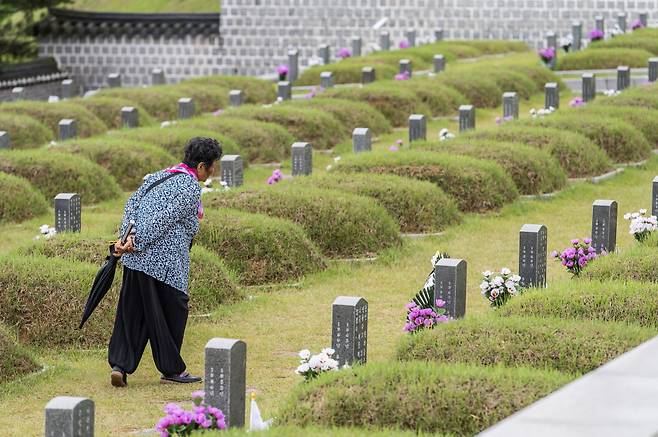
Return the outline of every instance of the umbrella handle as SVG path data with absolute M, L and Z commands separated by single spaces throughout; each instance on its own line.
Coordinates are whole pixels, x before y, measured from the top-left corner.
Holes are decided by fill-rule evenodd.
M 129 224 L 120 241 L 122 246 L 126 243 L 129 236 L 132 232 L 134 228 L 135 224 L 135 220 L 130 220 Z

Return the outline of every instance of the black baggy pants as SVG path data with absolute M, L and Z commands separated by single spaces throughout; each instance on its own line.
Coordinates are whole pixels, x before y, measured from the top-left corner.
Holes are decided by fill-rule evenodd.
M 111 367 L 117 366 L 130 375 L 137 369 L 147 342 L 150 342 L 153 358 L 157 369 L 164 375 L 169 376 L 182 373 L 187 368 L 180 354 L 188 315 L 188 295 L 142 272 L 123 267 L 123 279 L 113 332 L 109 346 L 108 361 Z

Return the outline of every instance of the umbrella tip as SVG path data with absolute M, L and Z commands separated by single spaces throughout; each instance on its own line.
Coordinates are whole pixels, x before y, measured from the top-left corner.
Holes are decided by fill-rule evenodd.
M 257 393 L 253 392 L 251 394 L 251 400 L 255 400 L 256 398 L 256 394 Z

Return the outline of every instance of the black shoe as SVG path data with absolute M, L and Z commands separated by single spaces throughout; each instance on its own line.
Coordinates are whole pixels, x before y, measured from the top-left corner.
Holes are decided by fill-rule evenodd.
M 114 366 L 111 373 L 111 385 L 115 387 L 127 387 L 127 375 L 120 367 Z
M 162 375 L 160 381 L 162 383 L 192 383 L 201 382 L 203 378 L 190 375 L 187 371 L 177 375 L 168 376 Z

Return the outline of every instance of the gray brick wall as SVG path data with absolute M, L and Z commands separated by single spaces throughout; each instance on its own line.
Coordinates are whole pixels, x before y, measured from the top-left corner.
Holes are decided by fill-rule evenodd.
M 447 39 L 512 39 L 528 41 L 534 48 L 542 45 L 547 31 L 554 31 L 560 35 L 569 34 L 572 20 L 582 20 L 584 36 L 594 27 L 594 16 L 601 15 L 605 16 L 607 29 L 615 25 L 617 13 L 627 11 L 629 28 L 640 12 L 648 12 L 650 26 L 658 6 L 658 0 L 634 1 L 583 0 L 323 0 L 222 0 L 221 30 L 223 43 L 221 66 L 223 71 L 251 75 L 273 74 L 276 66 L 286 62 L 287 48 L 300 49 L 300 62 L 303 66 L 316 52 L 319 45 L 325 43 L 332 45 L 332 57 L 339 47 L 350 47 L 351 36 L 363 37 L 364 47 L 377 42 L 381 30 L 389 30 L 395 47 L 404 37 L 404 31 L 412 28 L 417 30 L 419 39 L 431 39 L 436 28 L 444 28 Z M 385 16 L 390 21 L 380 30 L 373 30 L 372 26 Z
M 22 99 L 29 100 L 47 100 L 51 96 L 61 96 L 61 80 L 32 85 L 26 86 L 23 87 L 23 92 Z M 13 101 L 12 88 L 4 88 L 0 90 L 0 102 Z

